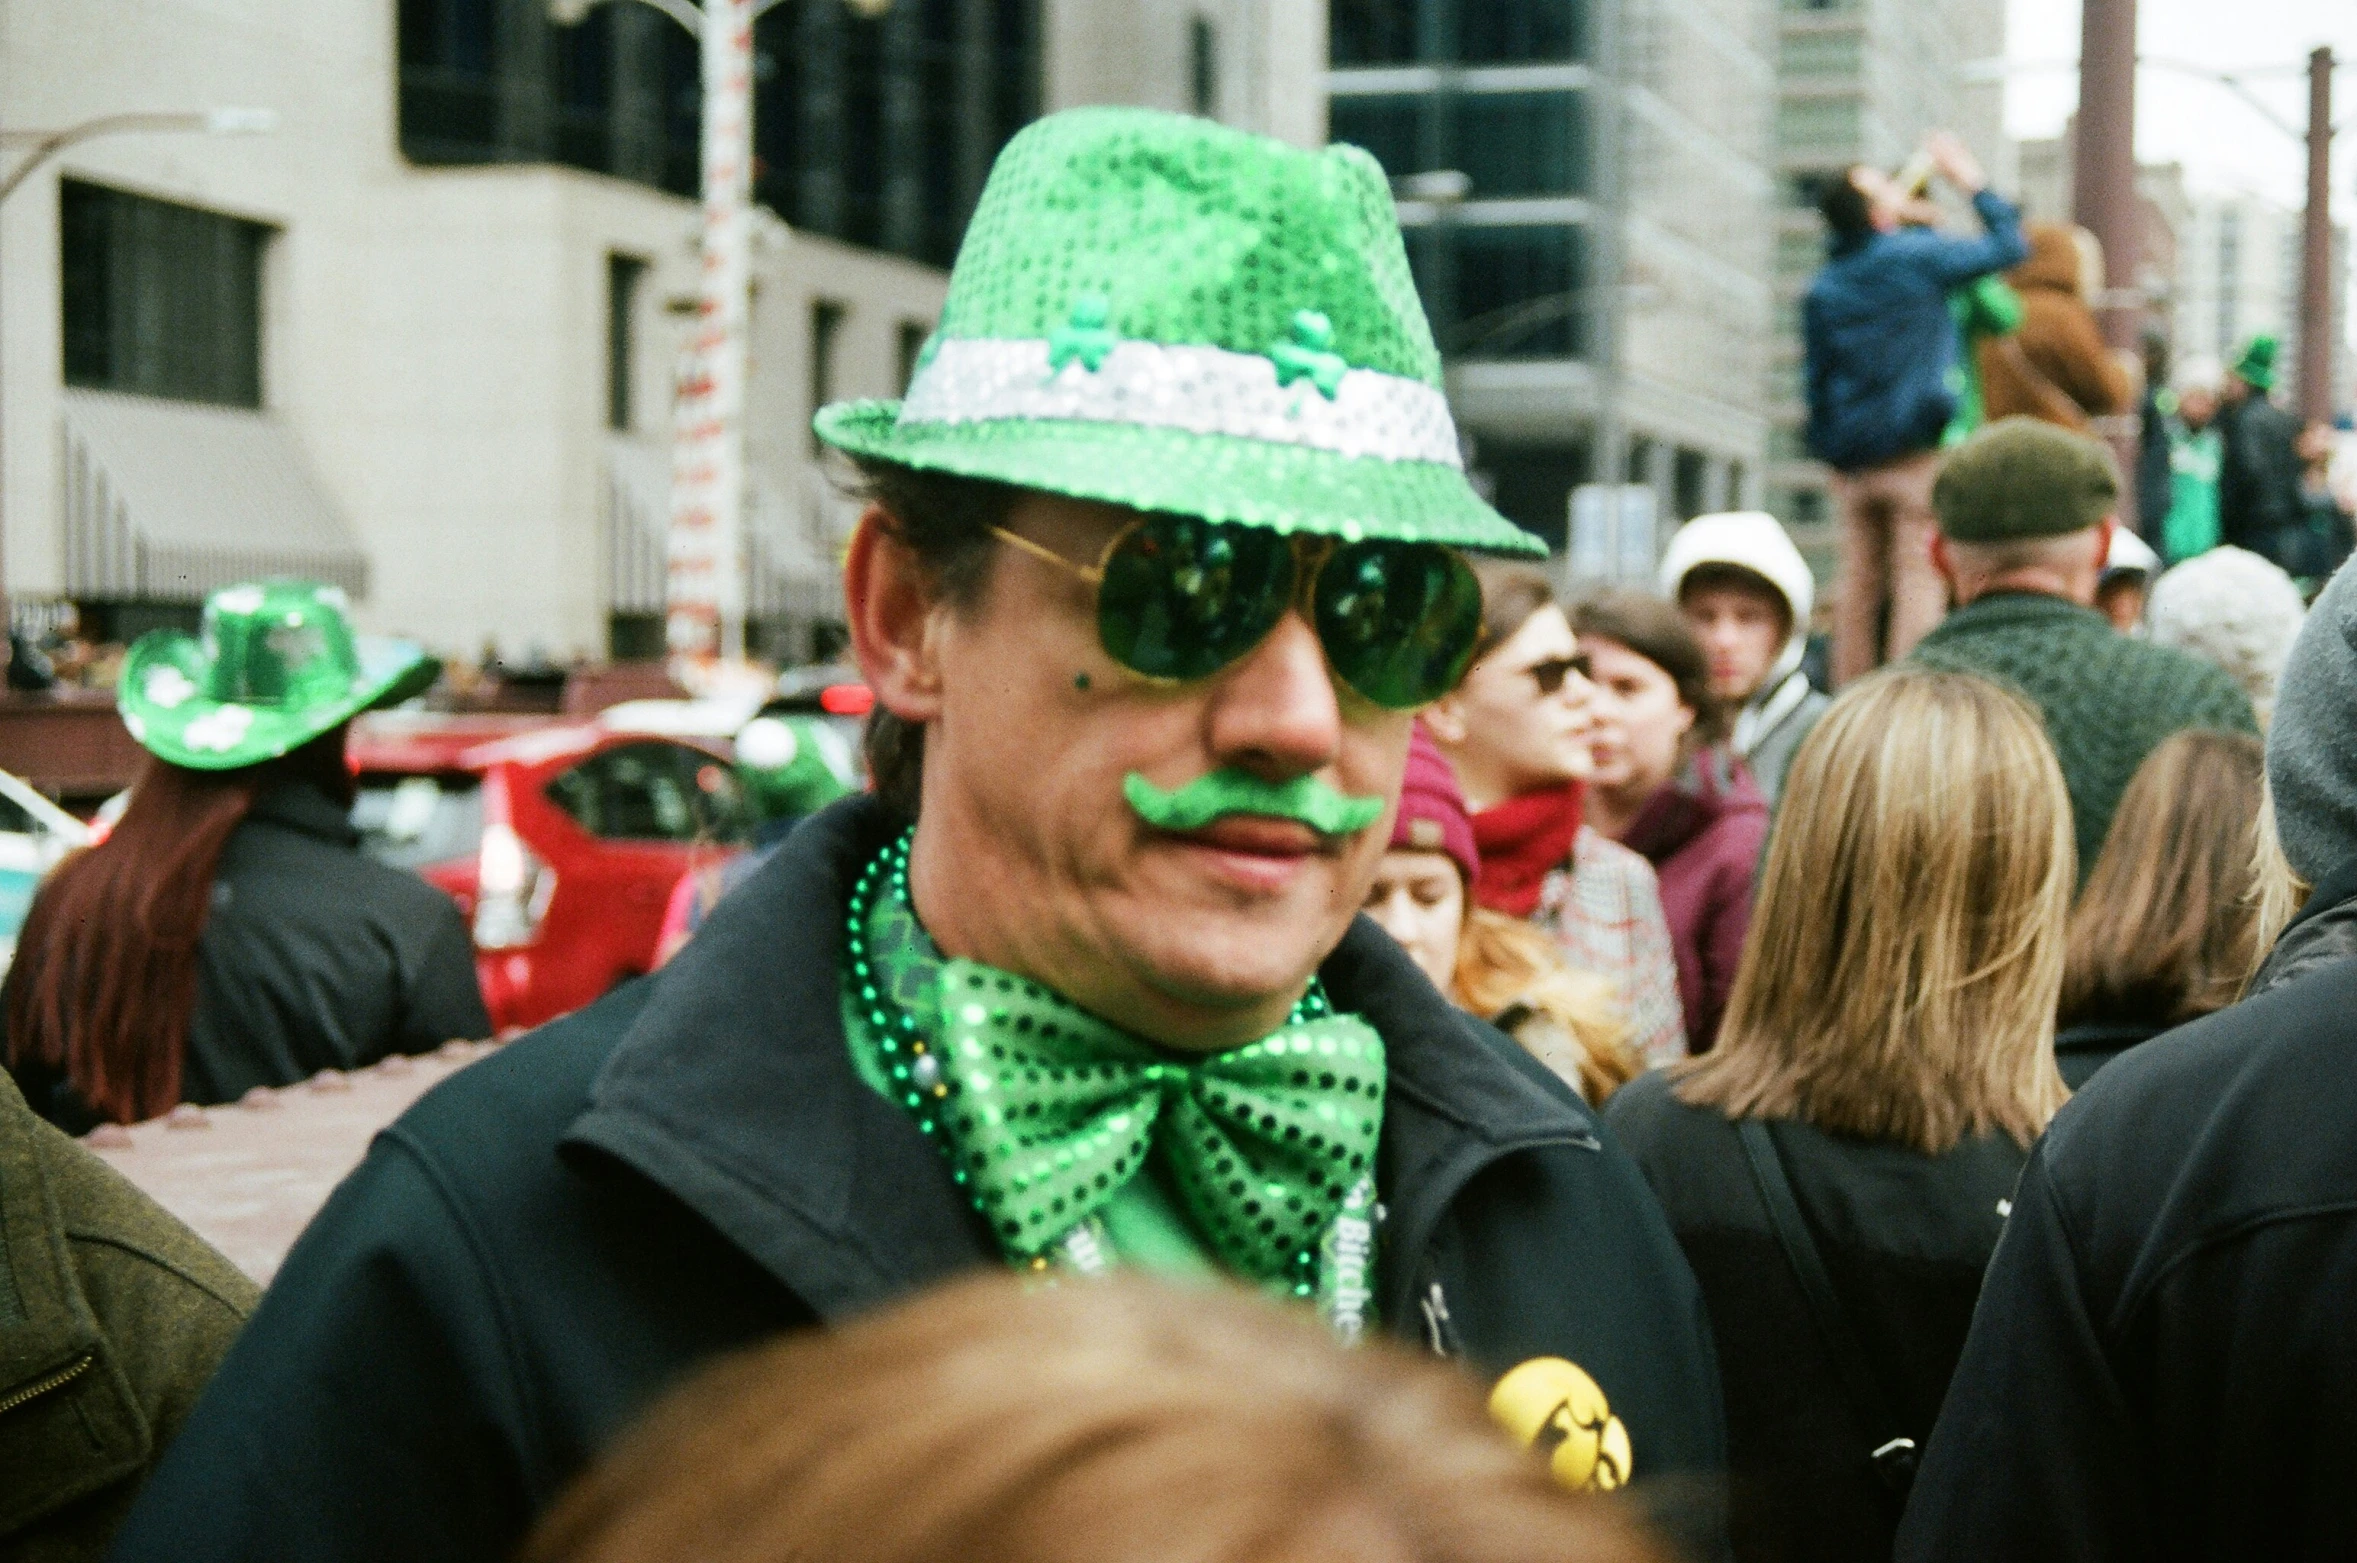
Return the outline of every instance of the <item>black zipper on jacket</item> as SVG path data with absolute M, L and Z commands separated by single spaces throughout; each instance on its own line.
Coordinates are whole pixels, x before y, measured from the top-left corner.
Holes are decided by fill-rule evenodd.
M 1426 1342 L 1438 1355 L 1456 1355 L 1458 1338 L 1427 1249 L 1440 1220 L 1470 1180 L 1510 1155 L 1551 1147 L 1601 1151 L 1601 1140 L 1589 1133 L 1539 1136 L 1486 1146 L 1482 1155 L 1464 1159 L 1459 1167 L 1431 1184 L 1429 1196 L 1419 1199 L 1413 1209 L 1401 1208 L 1398 1226 L 1406 1282 L 1393 1297 L 1384 1298 L 1385 1319 L 1423 1318 Z
M 0 1415 L 4 1415 L 34 1400 L 64 1387 L 78 1379 L 94 1365 L 95 1353 L 85 1353 L 74 1361 L 20 1389 L 0 1397 Z

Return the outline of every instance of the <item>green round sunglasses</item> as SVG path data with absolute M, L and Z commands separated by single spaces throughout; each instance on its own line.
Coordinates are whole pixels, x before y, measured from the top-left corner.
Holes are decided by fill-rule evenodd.
M 1098 635 L 1105 652 L 1123 667 L 1152 681 L 1177 683 L 1203 679 L 1246 656 L 1298 605 L 1315 629 L 1334 674 L 1362 697 L 1388 709 L 1413 709 L 1446 695 L 1463 675 L 1478 639 L 1482 601 L 1480 583 L 1461 554 L 1440 544 L 1383 540 L 1348 541 L 1157 513 L 1141 515 L 1108 541 L 1094 565 L 1082 565 L 1003 527 L 989 528 L 1001 540 L 1096 586 Z

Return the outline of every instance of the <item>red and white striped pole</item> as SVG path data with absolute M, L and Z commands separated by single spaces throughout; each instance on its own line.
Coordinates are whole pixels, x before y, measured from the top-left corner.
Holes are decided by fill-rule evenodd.
M 670 524 L 667 545 L 667 643 L 675 657 L 694 663 L 741 662 L 745 651 L 744 513 L 747 493 L 743 427 L 750 283 L 753 30 L 755 0 L 703 0 L 700 38 L 703 95 L 701 271 L 696 323 L 676 401 Z

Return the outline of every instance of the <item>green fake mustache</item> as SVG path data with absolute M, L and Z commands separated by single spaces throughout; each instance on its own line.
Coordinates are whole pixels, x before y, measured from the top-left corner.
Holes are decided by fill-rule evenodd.
M 1218 819 L 1238 814 L 1280 818 L 1297 822 L 1327 837 L 1356 833 L 1374 823 L 1386 809 L 1385 797 L 1349 797 L 1306 774 L 1282 784 L 1272 784 L 1240 770 L 1224 769 L 1200 777 L 1175 790 L 1165 792 L 1134 771 L 1126 776 L 1122 792 L 1135 813 L 1149 826 L 1163 831 L 1187 832 L 1201 829 Z

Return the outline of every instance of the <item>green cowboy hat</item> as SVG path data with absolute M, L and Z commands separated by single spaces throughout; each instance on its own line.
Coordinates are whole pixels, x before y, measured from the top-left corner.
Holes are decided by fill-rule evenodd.
M 118 708 L 131 735 L 152 754 L 174 765 L 208 771 L 237 769 L 281 757 L 367 709 L 422 693 L 439 676 L 440 663 L 412 643 L 352 634 L 344 594 L 335 588 L 291 579 L 224 587 L 207 600 L 198 637 L 175 631 L 152 631 L 133 644 L 118 684 Z
M 1418 301 L 1384 173 L 1371 155 L 1346 145 L 1311 153 L 1199 119 L 1137 109 L 1090 108 L 1051 115 L 1020 132 L 998 156 L 956 261 L 945 306 L 904 399 L 833 404 L 814 419 L 819 436 L 853 455 L 1141 509 L 1275 529 L 1543 556 L 1545 545 L 1485 504 L 1468 482 L 1431 332 Z

